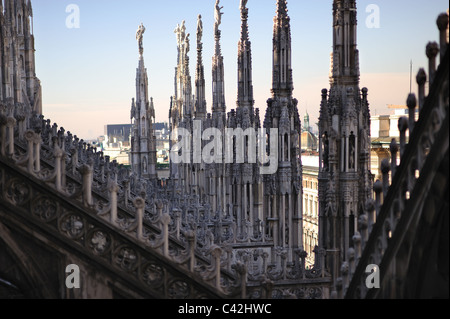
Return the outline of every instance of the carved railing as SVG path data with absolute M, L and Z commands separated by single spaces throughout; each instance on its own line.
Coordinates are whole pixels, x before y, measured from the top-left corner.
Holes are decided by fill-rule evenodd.
M 247 287 L 248 292 L 247 297 L 257 299 L 257 298 L 290 299 L 328 299 L 330 288 L 332 283 L 330 274 L 324 269 L 326 250 L 316 247 L 314 251 L 315 257 L 315 265 L 310 270 L 306 266 L 307 253 L 300 249 L 296 249 L 294 253 L 296 257 L 293 262 L 287 262 L 288 253 L 287 250 L 280 247 L 271 248 L 272 254 L 274 254 L 275 261 L 271 263 L 267 263 L 269 255 L 261 248 L 253 250 L 249 249 L 237 252 L 243 255 L 242 259 L 246 265 L 248 282 Z
M 118 288 L 127 287 L 141 297 L 170 299 L 189 298 L 223 298 L 228 295 L 209 285 L 200 275 L 187 272 L 184 267 L 173 262 L 168 258 L 163 257 L 159 251 L 142 244 L 141 240 L 122 231 L 117 231 L 116 227 L 106 222 L 101 216 L 94 214 L 81 203 L 49 188 L 45 182 L 15 167 L 14 163 L 0 157 L 0 216 L 1 222 L 48 240 L 57 245 L 60 252 L 66 251 L 89 261 L 89 265 L 103 272 L 114 274 L 113 286 Z
M 395 268 L 392 263 L 405 235 L 406 231 L 411 223 L 423 209 L 423 202 L 429 191 L 428 187 L 432 181 L 433 171 L 439 166 L 448 150 L 449 146 L 449 63 L 448 40 L 448 14 L 441 14 L 438 19 L 438 25 L 440 33 L 440 46 L 436 43 L 428 43 L 426 51 L 429 61 L 429 75 L 430 87 L 428 96 L 424 96 L 427 77 L 425 70 L 421 69 L 416 77 L 419 88 L 419 95 L 418 100 L 415 95 L 408 95 L 407 103 L 409 110 L 409 118 L 404 117 L 399 120 L 400 140 L 400 146 L 394 139 L 391 144 L 391 161 L 387 160 L 383 161 L 381 166 L 382 176 L 382 181 L 377 181 L 374 186 L 375 201 L 371 200 L 367 202 L 365 214 L 361 215 L 359 221 L 359 231 L 353 238 L 355 248 L 350 263 L 344 263 L 341 268 L 343 276 L 338 279 L 338 298 L 372 298 L 380 290 L 367 288 L 366 283 L 367 276 L 366 269 L 369 265 L 378 265 L 382 283 L 395 276 Z M 441 65 L 436 71 L 436 58 L 439 53 Z M 419 119 L 415 123 L 415 115 L 418 105 L 419 111 Z M 406 135 L 409 129 L 410 141 L 406 144 Z M 400 152 L 400 166 L 397 165 L 398 152 Z M 390 184 L 389 172 L 392 176 L 392 183 Z
M 0 107 L 0 158 L 33 178 L 45 183 L 50 192 L 54 192 L 70 201 L 78 203 L 87 212 L 102 219 L 105 223 L 139 242 L 142 246 L 150 248 L 158 254 L 161 259 L 184 268 L 190 274 L 198 276 L 199 280 L 217 289 L 219 294 L 231 296 L 238 294 L 242 283 L 239 279 L 241 275 L 232 267 L 221 268 L 222 249 L 214 244 L 200 246 L 197 241 L 196 229 L 181 221 L 176 207 L 170 207 L 163 190 L 138 180 L 121 167 L 115 162 L 111 162 L 93 147 L 54 124 L 50 126 L 50 121 L 41 117 L 27 115 L 22 108 L 9 101 Z M 152 197 L 145 199 L 148 192 Z M 135 190 L 140 190 L 137 196 Z

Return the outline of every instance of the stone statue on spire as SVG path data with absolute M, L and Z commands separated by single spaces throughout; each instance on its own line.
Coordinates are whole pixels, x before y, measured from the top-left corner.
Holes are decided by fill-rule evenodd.
M 186 33 L 186 29 L 185 20 L 183 20 L 180 27 L 180 30 L 181 34 L 180 32 L 181 41 L 183 42 L 185 41 Z
M 190 34 L 188 33 L 185 38 L 185 54 L 187 57 L 187 55 L 190 51 Z
M 178 47 L 180 48 L 183 44 L 185 40 L 186 34 L 185 36 L 186 29 L 185 25 L 185 21 L 183 20 L 180 26 L 178 23 L 174 31 L 175 35 L 176 33 Z
M 220 11 L 223 9 L 223 5 L 222 7 L 219 6 L 220 2 L 220 0 L 216 0 L 215 9 L 215 29 L 216 33 L 219 31 L 219 27 L 221 23 L 222 19 L 222 16 L 224 13 Z
M 248 2 L 248 0 L 241 0 L 240 5 L 241 11 L 245 10 Z
M 198 17 L 197 26 L 197 43 L 199 47 L 202 42 L 203 30 L 202 16 L 199 13 Z
M 146 30 L 142 22 L 138 29 L 136 34 L 136 38 L 138 42 L 139 46 L 139 52 L 142 57 L 144 49 L 143 46 L 143 36 Z

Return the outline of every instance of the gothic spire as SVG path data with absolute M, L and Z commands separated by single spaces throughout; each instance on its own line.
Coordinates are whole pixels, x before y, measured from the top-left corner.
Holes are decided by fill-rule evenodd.
M 337 252 L 326 261 L 325 268 L 329 269 L 336 284 L 336 279 L 342 275 L 340 265 L 350 262 L 353 246 L 352 239 L 359 228 L 358 217 L 364 209 L 367 199 L 372 198 L 372 175 L 369 169 L 370 165 L 370 131 L 370 115 L 367 98 L 367 89 L 359 89 L 359 63 L 357 45 L 357 13 L 355 0 L 333 0 L 333 48 L 330 78 L 330 90 L 323 89 L 319 123 L 319 150 L 320 154 L 319 181 L 319 214 L 323 226 L 319 231 L 319 247 L 326 249 L 332 249 Z M 335 284 L 333 294 L 338 289 Z
M 33 17 L 33 11 L 32 7 L 31 0 L 27 0 L 27 10 L 30 17 Z
M 285 96 L 289 97 L 292 96 L 293 88 L 291 54 L 291 36 L 290 19 L 288 15 L 287 4 L 287 0 L 277 0 L 277 11 L 274 19 L 273 54 L 273 81 L 272 92 L 274 96 Z
M 213 82 L 213 104 L 212 109 L 213 113 L 213 117 L 222 119 L 224 123 L 226 119 L 225 91 L 224 78 L 224 70 L 223 57 L 221 53 L 220 44 L 221 31 L 219 27 L 221 23 L 221 19 L 223 14 L 221 11 L 224 7 L 220 7 L 220 0 L 216 0 L 215 9 L 215 23 L 214 27 L 215 35 L 215 54 L 213 58 L 212 74 Z
M 145 28 L 142 23 L 137 30 L 136 37 L 139 47 L 139 62 L 136 74 L 136 100 L 132 99 L 131 115 L 131 119 L 134 125 L 131 144 L 131 159 L 132 169 L 134 173 L 141 177 L 155 179 L 156 177 L 156 142 L 153 133 L 153 120 L 155 117 L 155 111 L 152 97 L 149 98 L 147 69 L 145 67 L 143 53 L 143 36 L 145 32 Z
M 289 22 L 290 21 L 287 13 L 288 12 L 287 5 L 287 0 L 277 0 L 277 15 L 276 19 L 279 21 Z
M 346 85 L 358 85 L 360 73 L 359 66 L 359 53 L 357 47 L 357 15 L 356 0 L 334 0 L 333 7 L 333 47 L 331 71 L 331 76 L 330 80 L 331 84 Z
M 197 119 L 206 120 L 206 116 L 207 110 L 206 110 L 205 87 L 205 81 L 203 59 L 202 55 L 203 45 L 202 40 L 203 32 L 203 28 L 202 17 L 203 16 L 199 15 L 197 25 L 197 58 L 196 77 L 195 81 L 196 93 L 195 110 L 195 114 L 194 114 Z
M 189 64 L 189 57 L 188 53 L 190 52 L 190 34 L 188 33 L 185 38 L 184 49 L 184 69 L 183 67 L 184 72 L 183 76 L 184 84 L 183 88 L 184 88 L 183 96 L 184 108 L 184 117 L 188 118 L 192 118 L 193 107 L 192 94 L 192 85 Z
M 220 0 L 216 0 L 215 7 L 215 22 L 214 26 L 215 44 L 215 55 L 220 57 L 221 53 L 221 48 L 220 43 L 221 35 L 221 31 L 219 28 L 221 24 L 223 12 L 220 11 L 224 8 L 222 7 L 224 6 L 220 7 Z
M 138 41 L 139 53 L 139 62 L 137 70 L 136 81 L 136 101 L 138 108 L 142 107 L 143 109 L 147 105 L 149 100 L 148 97 L 148 78 L 147 71 L 145 67 L 143 54 L 144 50 L 143 45 L 143 36 L 146 30 L 142 22 L 137 31 L 136 36 L 136 40 Z
M 186 27 L 184 19 L 181 24 L 178 24 L 174 32 L 176 35 L 178 52 L 177 65 L 175 75 L 175 90 L 174 103 L 180 117 L 185 118 L 192 118 L 193 107 L 191 78 L 190 74 L 189 65 L 190 39 L 190 34 L 186 32 Z
M 247 107 L 252 109 L 254 104 L 253 96 L 252 73 L 252 62 L 251 43 L 249 39 L 248 22 L 248 9 L 246 6 L 248 0 L 241 0 L 240 8 L 241 12 L 241 36 L 238 47 L 238 94 L 237 107 Z

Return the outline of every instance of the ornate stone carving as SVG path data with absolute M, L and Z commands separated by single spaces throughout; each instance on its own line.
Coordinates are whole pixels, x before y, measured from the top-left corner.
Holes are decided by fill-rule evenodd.
M 219 4 L 220 2 L 220 0 L 216 0 L 215 9 L 215 30 L 217 31 L 219 26 L 221 25 L 222 19 L 222 15 L 225 14 L 220 11 L 223 9 L 223 5 L 221 8 Z
M 131 248 L 126 246 L 122 246 L 117 249 L 114 255 L 114 260 L 115 264 L 125 271 L 130 272 L 134 271 L 135 269 L 138 265 L 138 257 L 135 251 Z
M 159 265 L 155 263 L 150 263 L 144 267 L 142 278 L 148 285 L 154 287 L 152 288 L 157 288 L 161 286 L 164 282 L 164 269 Z
M 203 31 L 203 27 L 202 16 L 200 15 L 198 15 L 197 26 L 197 46 L 200 47 L 201 47 L 202 43 Z
M 88 236 L 89 240 L 89 245 L 94 252 L 95 253 L 99 255 L 103 255 L 109 251 L 111 244 L 111 240 L 109 235 L 100 230 L 93 230 L 95 231 L 91 231 L 90 235 Z
M 138 42 L 139 48 L 139 52 L 142 57 L 144 51 L 143 42 L 143 36 L 146 30 L 142 22 L 138 29 L 136 34 L 136 38 Z
M 182 280 L 174 280 L 169 284 L 168 289 L 168 297 L 171 299 L 185 299 L 189 298 L 190 294 L 190 285 Z
M 9 181 L 6 186 L 6 197 L 13 205 L 22 206 L 26 204 L 27 204 L 30 199 L 31 191 L 29 187 L 24 181 L 16 179 L 12 179 L 14 180 Z
M 50 222 L 51 221 L 57 217 L 59 213 L 59 207 L 58 203 L 46 196 L 40 196 L 33 200 L 31 209 L 33 214 L 39 216 L 39 219 L 40 218 L 46 222 Z
M 60 219 L 60 223 L 59 223 L 61 231 L 63 232 L 69 237 L 73 239 L 77 239 L 81 237 L 83 235 L 84 227 L 84 223 L 81 217 L 77 215 L 68 213 L 70 214 L 65 215 Z

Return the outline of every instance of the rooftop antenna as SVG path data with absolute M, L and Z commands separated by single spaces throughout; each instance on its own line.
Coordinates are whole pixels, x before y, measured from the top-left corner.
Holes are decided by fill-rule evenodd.
M 413 62 L 411 59 L 410 66 L 410 94 L 412 94 L 412 76 L 413 66 Z

